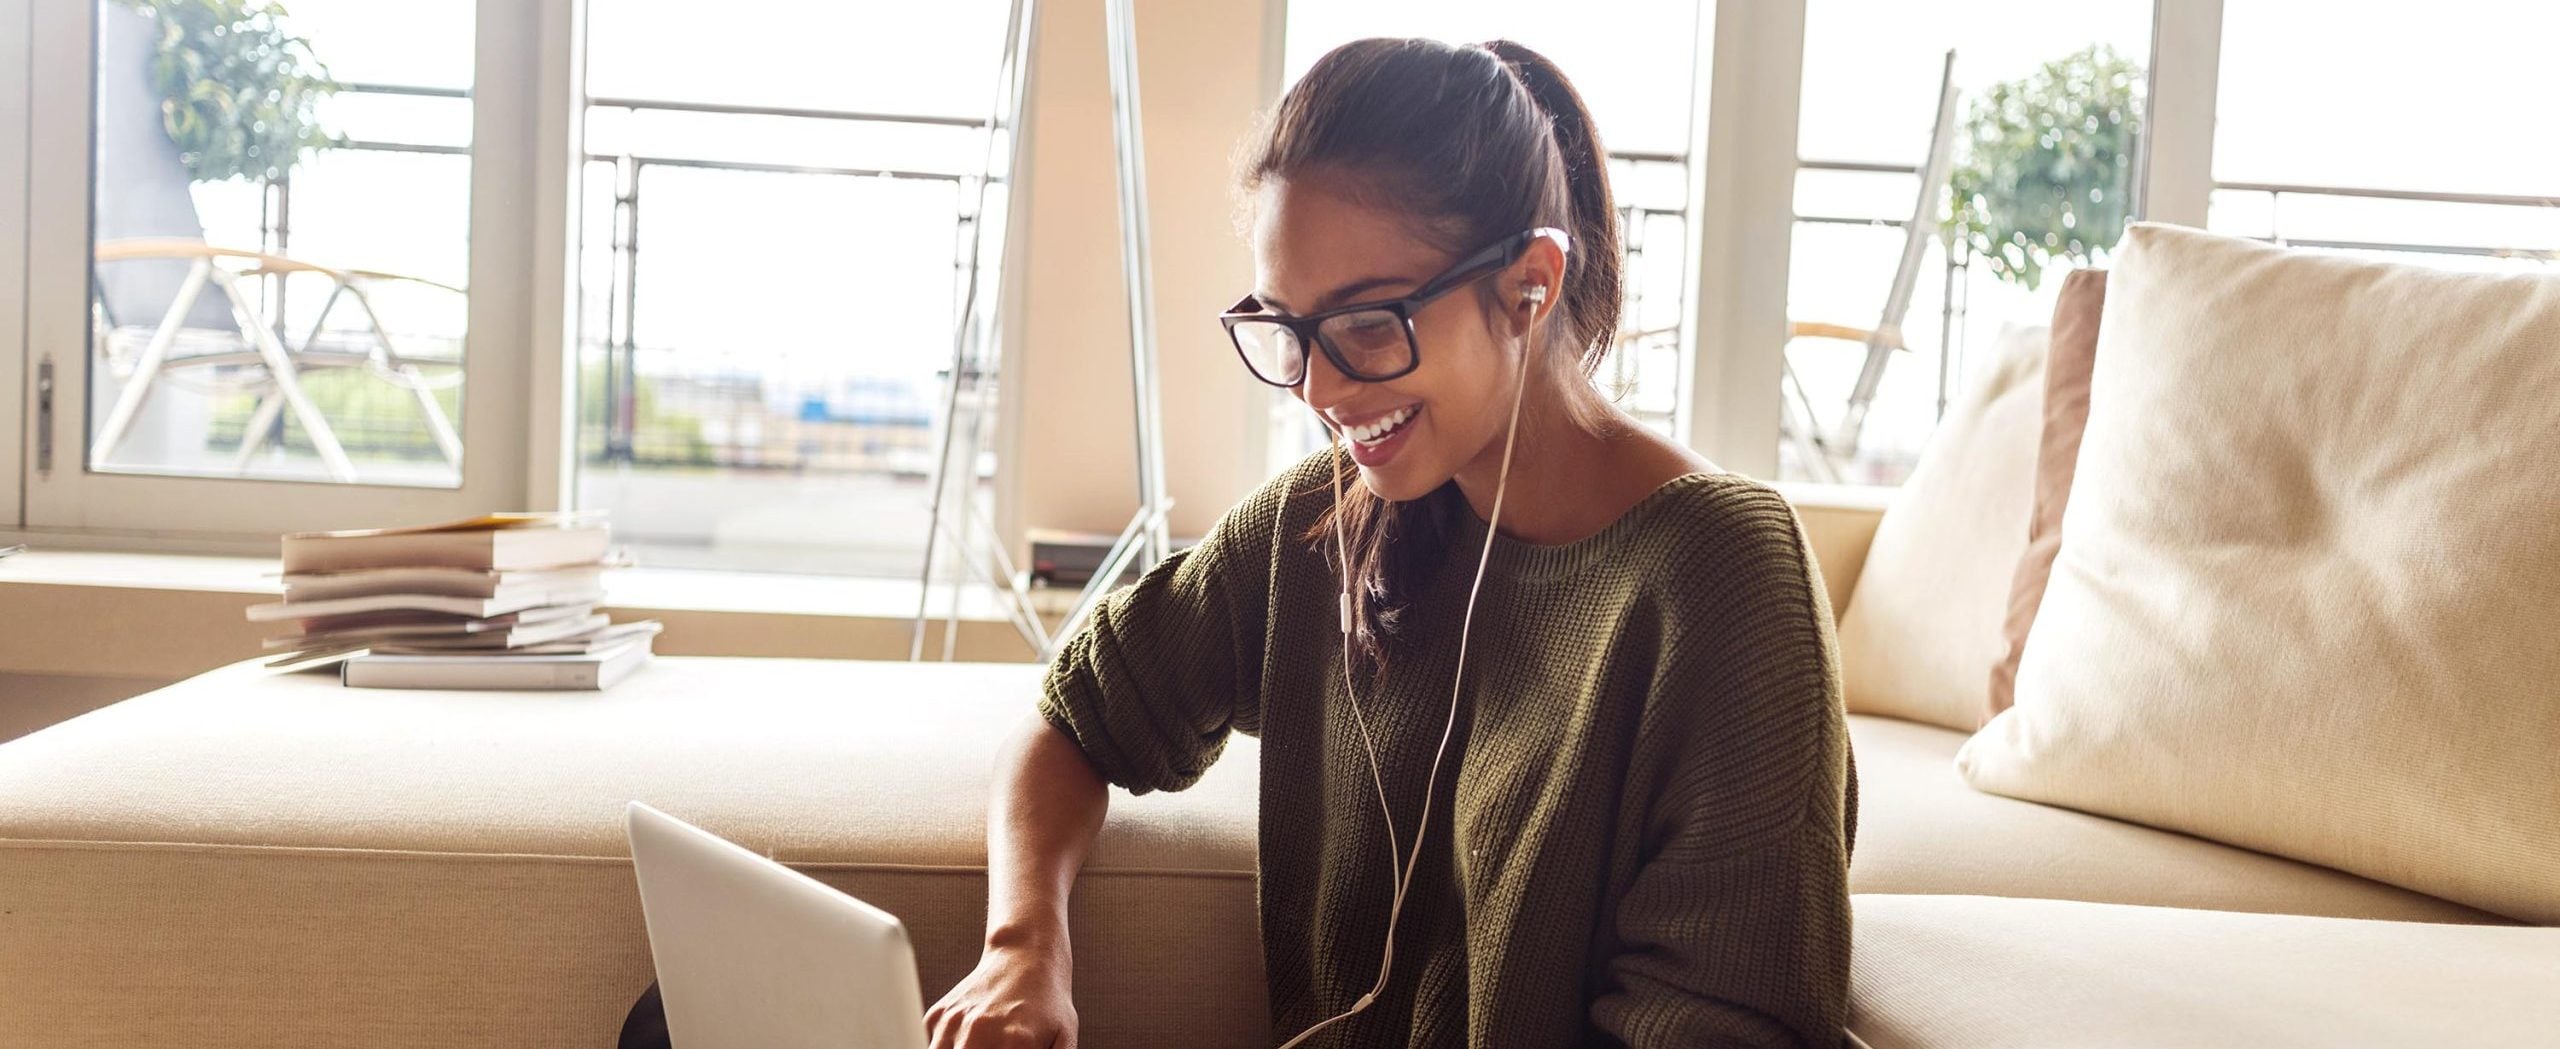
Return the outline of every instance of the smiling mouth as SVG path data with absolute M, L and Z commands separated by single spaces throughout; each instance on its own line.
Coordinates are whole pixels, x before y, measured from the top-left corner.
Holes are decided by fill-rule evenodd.
M 1404 428 L 1420 411 L 1419 405 L 1409 405 L 1362 426 L 1344 428 L 1344 434 L 1358 443 L 1372 445 L 1382 442 Z

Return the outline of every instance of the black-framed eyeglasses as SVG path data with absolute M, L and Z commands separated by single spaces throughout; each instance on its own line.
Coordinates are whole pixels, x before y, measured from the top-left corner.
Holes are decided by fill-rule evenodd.
M 1219 317 L 1241 358 L 1258 380 L 1287 389 L 1303 383 L 1308 370 L 1307 346 L 1312 342 L 1345 377 L 1362 382 L 1382 382 L 1405 376 L 1419 366 L 1419 349 L 1411 318 L 1421 307 L 1453 291 L 1502 271 L 1520 258 L 1535 240 L 1550 234 L 1562 242 L 1566 234 L 1549 226 L 1514 234 L 1469 255 L 1403 298 L 1346 305 L 1296 318 L 1269 312 L 1250 294 Z

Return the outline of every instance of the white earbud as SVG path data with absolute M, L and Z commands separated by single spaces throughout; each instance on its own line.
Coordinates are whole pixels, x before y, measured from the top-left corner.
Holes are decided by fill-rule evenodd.
M 1526 287 L 1523 293 L 1524 302 L 1534 305 L 1543 304 L 1548 296 L 1546 286 L 1533 284 Z

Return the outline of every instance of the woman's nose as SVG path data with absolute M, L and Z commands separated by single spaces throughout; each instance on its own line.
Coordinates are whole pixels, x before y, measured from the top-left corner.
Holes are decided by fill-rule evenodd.
M 1360 384 L 1345 376 L 1322 352 L 1310 352 L 1303 380 L 1296 388 L 1296 393 L 1305 404 L 1318 411 L 1324 411 L 1346 400 L 1355 393 Z

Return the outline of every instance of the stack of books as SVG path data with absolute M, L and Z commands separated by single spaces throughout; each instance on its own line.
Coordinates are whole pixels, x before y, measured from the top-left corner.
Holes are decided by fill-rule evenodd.
M 281 670 L 336 665 L 346 686 L 401 688 L 602 689 L 647 663 L 658 622 L 614 623 L 598 609 L 604 597 L 600 579 L 609 562 L 609 530 L 598 521 L 568 514 L 496 514 L 428 526 L 286 535 L 282 541 L 283 601 L 249 607 L 249 620 L 288 624 L 290 631 L 266 640 L 269 650 L 291 650 L 266 665 Z

